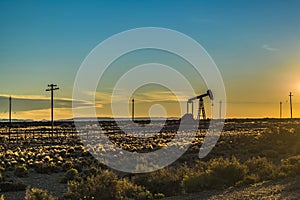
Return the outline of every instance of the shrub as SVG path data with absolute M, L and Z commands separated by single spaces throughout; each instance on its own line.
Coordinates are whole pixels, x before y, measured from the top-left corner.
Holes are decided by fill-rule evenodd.
M 132 176 L 132 180 L 135 184 L 144 186 L 154 194 L 161 193 L 167 196 L 171 196 L 182 193 L 183 189 L 181 183 L 184 176 L 191 173 L 191 171 L 188 167 L 184 166 L 182 167 L 177 169 L 171 168 L 164 168 L 154 172 L 146 174 L 138 174 L 133 177 Z
M 75 180 L 76 176 L 77 178 L 78 173 L 77 169 L 72 168 L 70 169 L 65 173 L 63 178 L 62 181 L 64 183 L 66 183 L 71 180 Z
M 26 190 L 25 200 L 53 200 L 57 199 L 55 198 L 50 194 L 47 191 L 35 188 L 29 189 L 28 187 Z
M 165 195 L 161 193 L 158 193 L 154 195 L 154 199 L 160 199 L 165 198 Z
M 122 179 L 124 180 L 118 180 L 117 189 L 116 199 L 129 199 L 146 200 L 151 199 L 153 198 L 151 192 L 150 192 L 147 190 L 146 190 L 141 186 L 136 185 L 130 182 L 126 179 Z
M 73 166 L 73 165 L 71 161 L 66 161 L 63 165 L 62 167 L 64 171 L 66 171 L 74 167 Z
M 245 164 L 248 167 L 250 176 L 252 173 L 252 177 L 255 177 L 259 179 L 255 180 L 257 181 L 273 179 L 276 175 L 278 171 L 276 166 L 265 157 L 256 157 L 258 158 L 253 158 L 246 161 Z
M 204 189 L 208 189 L 212 187 L 214 182 L 213 178 L 215 178 L 208 173 L 201 173 L 196 175 L 190 176 L 186 176 L 182 181 L 182 186 L 185 192 L 190 193 L 196 192 L 200 191 Z
M 100 170 L 95 167 L 91 167 L 87 169 L 84 169 L 83 172 L 83 176 L 85 177 L 94 176 L 98 174 L 99 173 L 101 173 L 98 171 Z
M 18 177 L 26 177 L 28 175 L 28 171 L 26 167 L 23 165 L 21 166 L 17 166 L 14 171 L 14 174 Z
M 206 172 L 201 172 L 195 173 L 185 177 L 182 182 L 182 186 L 185 192 L 197 192 L 206 189 L 222 188 L 234 185 L 240 181 L 244 180 L 246 176 L 248 170 L 246 166 L 238 162 L 236 158 L 233 156 L 231 160 L 221 158 L 213 159 L 208 163 Z
M 84 197 L 88 199 L 96 198 L 101 199 L 113 199 L 116 192 L 117 176 L 112 172 L 108 171 L 104 171 L 104 172 L 96 176 L 88 177 L 86 181 L 76 182 L 78 181 L 70 181 L 68 184 L 68 191 L 65 196 L 69 199 L 79 199 Z
M 214 159 L 209 163 L 209 172 L 214 178 L 220 182 L 215 183 L 217 187 L 218 186 L 229 186 L 233 185 L 239 181 L 243 180 L 244 179 L 246 175 L 248 170 L 246 166 L 238 162 L 238 160 L 234 157 L 232 157 L 231 160 L 227 159 L 220 158 Z
M 283 160 L 281 160 L 281 166 L 280 171 L 284 173 L 285 175 L 290 176 L 300 175 L 300 156 L 292 156 L 287 159 Z
M 100 174 L 91 177 L 87 177 L 87 181 L 81 180 L 80 182 L 76 181 L 70 181 L 68 184 L 68 191 L 65 195 L 65 198 L 74 200 L 81 199 L 97 199 L 110 200 L 117 199 L 115 200 L 134 199 L 138 199 L 142 200 L 147 199 L 152 199 L 152 194 L 140 186 L 138 186 L 124 179 L 119 180 L 115 174 L 111 171 L 105 170 Z

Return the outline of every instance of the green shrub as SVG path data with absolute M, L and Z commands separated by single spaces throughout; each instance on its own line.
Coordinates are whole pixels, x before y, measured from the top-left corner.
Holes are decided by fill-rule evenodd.
M 266 180 L 273 179 L 276 175 L 278 171 L 277 167 L 265 157 L 258 157 L 256 158 L 252 158 L 246 161 L 245 164 L 248 168 L 249 170 L 249 174 L 252 174 L 252 178 L 253 177 L 259 178 L 256 181 Z
M 70 181 L 68 184 L 68 191 L 65 195 L 65 198 L 74 200 L 83 199 L 92 199 L 111 200 L 115 199 L 117 200 L 134 199 L 138 199 L 142 200 L 147 199 L 152 199 L 152 194 L 141 186 L 138 186 L 130 182 L 125 179 L 118 179 L 116 175 L 112 171 L 105 170 L 100 174 L 91 177 L 87 177 L 87 180 L 81 180 L 80 182 L 76 181 Z
M 77 169 L 72 168 L 70 169 L 66 172 L 65 172 L 64 176 L 62 180 L 63 183 L 66 183 L 71 180 L 75 180 L 76 176 L 77 178 L 78 173 Z
M 72 168 L 73 168 L 73 163 L 70 161 L 66 161 L 63 165 L 62 167 L 64 171 L 66 171 Z
M 94 176 L 99 173 L 100 173 L 99 169 L 98 169 L 95 167 L 91 167 L 87 169 L 85 169 L 83 170 L 83 174 L 85 177 Z
M 246 166 L 238 162 L 236 158 L 232 156 L 232 160 L 220 158 L 210 160 L 207 166 L 206 172 L 201 172 L 195 173 L 185 177 L 182 181 L 182 186 L 185 192 L 196 192 L 201 191 L 204 189 L 208 189 L 221 188 L 230 186 L 234 185 L 240 181 L 244 180 L 247 174 L 248 170 Z
M 151 173 L 143 174 L 138 174 L 133 177 L 132 180 L 135 184 L 144 186 L 154 194 L 158 193 L 162 193 L 167 196 L 172 196 L 178 194 L 182 192 L 181 180 L 182 182 L 183 175 L 179 173 L 179 169 L 177 170 L 176 170 L 172 168 L 164 168 L 157 171 Z
M 158 193 L 154 195 L 154 199 L 160 199 L 165 198 L 165 195 L 161 193 Z
M 28 187 L 26 190 L 25 200 L 53 200 L 57 199 L 55 198 L 50 194 L 47 191 L 35 188 L 29 189 Z
M 152 193 L 147 190 L 146 190 L 141 186 L 136 185 L 130 182 L 126 179 L 122 179 L 124 180 L 118 180 L 117 189 L 116 199 L 122 200 L 129 199 L 145 200 L 152 199 Z
M 28 171 L 26 167 L 23 165 L 21 166 L 17 166 L 14 171 L 14 175 L 16 175 L 18 177 L 26 177 L 28 175 Z
M 99 175 L 88 177 L 86 181 L 76 182 L 78 181 L 70 181 L 68 184 L 68 192 L 64 196 L 68 199 L 80 199 L 84 197 L 88 199 L 90 199 L 98 197 L 98 199 L 112 199 L 116 193 L 117 176 L 112 172 L 108 171 L 105 171 Z
M 281 162 L 281 166 L 280 171 L 284 173 L 285 175 L 290 176 L 300 175 L 300 156 L 293 156 L 283 160 Z
M 182 181 L 182 186 L 185 192 L 189 193 L 198 192 L 204 189 L 211 189 L 213 185 L 213 183 L 217 181 L 218 180 L 212 180 L 215 178 L 208 173 L 201 173 L 196 175 L 190 176 L 186 176 Z
M 238 162 L 238 160 L 234 157 L 232 157 L 231 160 L 227 159 L 220 158 L 214 159 L 209 163 L 209 172 L 218 182 L 213 184 L 217 186 L 229 186 L 233 185 L 239 181 L 243 180 L 247 174 L 248 170 L 246 166 Z

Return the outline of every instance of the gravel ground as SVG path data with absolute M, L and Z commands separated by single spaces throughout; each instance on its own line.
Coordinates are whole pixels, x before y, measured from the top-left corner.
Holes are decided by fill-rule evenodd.
M 205 191 L 200 193 L 192 194 L 181 196 L 165 198 L 164 200 L 194 200 L 209 199 L 213 200 L 220 199 L 247 199 L 251 200 L 262 199 L 287 199 L 291 200 L 293 199 L 297 200 L 300 199 L 300 177 L 287 178 L 283 180 L 275 181 L 271 181 L 258 183 L 250 186 L 237 188 L 230 188 L 223 191 Z
M 64 173 L 55 173 L 48 175 L 50 174 L 41 174 L 31 171 L 27 178 L 17 178 L 20 180 L 24 182 L 24 183 L 32 188 L 37 188 L 46 190 L 52 194 L 56 197 L 62 197 L 63 195 L 67 190 L 67 184 L 64 184 L 60 183 L 61 178 L 62 178 Z M 24 200 L 25 195 L 25 191 L 20 191 L 18 192 L 5 192 L 4 194 L 5 200 Z
M 239 187 L 235 187 L 229 188 L 225 190 L 214 190 L 204 191 L 200 193 L 189 194 L 185 195 L 172 197 L 164 198 L 164 200 L 194 200 L 209 199 L 213 200 L 220 199 L 249 199 L 253 200 L 260 199 L 288 199 L 290 200 L 295 199 L 300 199 L 300 176 L 298 176 L 276 181 L 267 181 L 259 183 L 254 184 L 249 186 Z M 64 173 L 55 173 L 50 175 L 46 174 L 39 174 L 32 171 L 27 178 L 20 178 L 25 184 L 29 186 L 48 190 L 52 194 L 57 197 L 61 198 L 63 194 L 67 191 L 67 184 L 61 184 L 60 181 Z M 4 193 L 5 200 L 24 200 L 25 190 L 20 192 L 8 192 Z

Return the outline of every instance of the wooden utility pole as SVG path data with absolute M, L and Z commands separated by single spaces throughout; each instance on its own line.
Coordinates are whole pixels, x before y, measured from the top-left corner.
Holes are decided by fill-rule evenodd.
M 132 119 L 133 123 L 135 119 L 134 113 L 135 115 L 134 111 L 135 112 L 134 108 L 135 109 L 134 105 L 135 107 L 134 102 L 134 97 L 132 100 Z
M 219 118 L 221 121 L 222 115 L 222 100 L 220 100 L 219 105 Z
M 9 140 L 11 136 L 11 132 L 12 118 L 12 99 L 10 95 L 9 100 Z
M 292 101 L 292 96 L 293 96 L 291 91 L 289 95 L 290 99 L 290 111 L 291 119 L 293 119 L 293 114 Z
M 282 102 L 280 102 L 280 119 L 282 119 Z
M 12 99 L 10 95 L 9 100 L 9 124 L 11 124 L 12 120 Z
M 58 85 L 53 84 L 49 84 L 48 87 L 50 88 L 46 89 L 46 91 L 50 91 L 51 93 L 51 126 L 52 136 L 53 138 L 54 126 L 54 111 L 53 113 L 54 108 L 52 107 L 54 107 L 53 100 L 53 92 L 54 90 L 58 90 L 60 89 L 56 86 Z

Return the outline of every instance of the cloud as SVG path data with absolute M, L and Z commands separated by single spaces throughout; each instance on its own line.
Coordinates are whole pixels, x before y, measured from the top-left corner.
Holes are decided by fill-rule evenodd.
M 49 97 L 42 96 L 38 95 L 12 95 L 12 104 L 13 112 L 32 111 L 37 110 L 48 109 L 50 105 L 50 101 Z M 88 102 L 85 101 L 75 100 L 74 101 L 70 98 L 55 97 L 54 102 L 54 107 L 57 108 L 72 108 L 72 102 L 77 102 L 80 107 L 91 106 L 92 106 L 92 104 Z M 8 99 L 10 95 L 4 94 L 0 94 L 0 113 L 2 112 L 6 112 L 8 109 Z
M 13 114 L 13 119 L 26 119 L 41 120 L 45 120 L 43 119 L 49 120 L 50 118 L 50 108 L 46 109 L 42 109 L 27 111 L 21 111 L 14 113 Z M 67 108 L 55 108 L 54 118 L 57 120 L 60 119 L 70 119 L 73 117 L 72 110 L 73 109 Z M 1 114 L 0 112 L 0 118 L 7 118 L 7 115 L 5 114 Z
M 279 51 L 279 49 L 277 48 L 270 47 L 269 45 L 265 44 L 264 45 L 263 43 L 262 48 L 268 51 L 274 52 L 275 51 Z
M 164 101 L 169 102 L 186 102 L 186 101 L 188 98 L 189 97 L 185 94 L 181 92 L 177 92 L 178 96 L 174 95 L 176 94 L 169 91 L 153 91 L 151 92 L 150 92 L 142 94 L 139 95 L 142 100 L 146 102 L 160 102 Z

